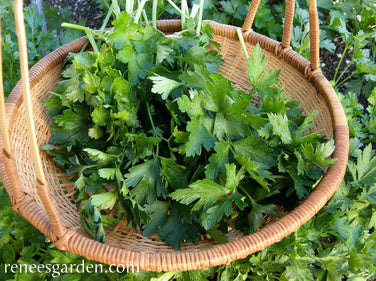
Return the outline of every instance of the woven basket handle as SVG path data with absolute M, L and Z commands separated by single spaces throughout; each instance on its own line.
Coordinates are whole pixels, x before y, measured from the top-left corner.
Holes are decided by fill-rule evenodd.
M 48 216 L 53 230 L 57 237 L 61 237 L 66 231 L 66 229 L 62 223 L 51 195 L 47 181 L 44 173 L 41 158 L 39 152 L 39 148 L 36 137 L 37 134 L 35 129 L 33 117 L 32 102 L 29 79 L 28 59 L 27 48 L 27 39 L 26 35 L 22 0 L 14 0 L 14 15 L 16 26 L 16 31 L 19 45 L 20 65 L 22 88 L 26 119 L 28 130 L 28 135 L 32 161 L 34 167 L 36 178 L 36 189 Z M 11 147 L 3 147 L 10 152 Z M 9 139 L 9 134 L 7 133 L 5 139 Z M 1 120 L 4 116 L 0 116 Z
M 319 24 L 316 0 L 309 0 L 309 16 L 310 38 L 310 54 L 311 66 L 312 70 L 318 69 L 319 65 Z M 295 7 L 295 0 L 286 0 L 285 18 L 284 25 L 282 40 L 281 45 L 283 49 L 290 47 L 291 39 L 291 34 L 293 26 L 293 22 Z M 252 0 L 248 13 L 242 28 L 243 32 L 250 32 L 261 0 Z

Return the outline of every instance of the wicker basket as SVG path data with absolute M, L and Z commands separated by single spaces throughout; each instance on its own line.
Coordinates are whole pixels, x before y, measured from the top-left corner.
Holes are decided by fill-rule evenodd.
M 20 51 L 21 59 L 22 82 L 18 83 L 10 95 L 6 103 L 1 98 L 1 125 L 2 131 L 0 159 L 0 175 L 13 205 L 13 209 L 18 212 L 54 243 L 56 248 L 76 253 L 88 259 L 108 264 L 128 264 L 139 265 L 140 269 L 148 271 L 183 271 L 206 268 L 226 264 L 249 255 L 279 241 L 296 230 L 315 215 L 326 203 L 341 183 L 346 169 L 349 144 L 348 126 L 344 112 L 334 90 L 319 69 L 319 33 L 316 0 L 310 0 L 311 63 L 291 49 L 290 44 L 291 31 L 295 4 L 293 0 L 287 0 L 284 30 L 282 44 L 276 41 L 252 31 L 251 27 L 259 2 L 253 0 L 242 30 L 249 53 L 258 42 L 269 60 L 268 68 L 281 69 L 280 77 L 285 86 L 286 92 L 301 102 L 301 106 L 308 114 L 315 110 L 319 111 L 315 123 L 316 129 L 322 129 L 325 134 L 334 135 L 335 149 L 332 157 L 338 159 L 326 173 L 322 180 L 309 197 L 291 212 L 279 219 L 268 223 L 252 235 L 245 235 L 235 230 L 229 233 L 229 243 L 219 245 L 211 240 L 204 240 L 197 243 L 183 243 L 180 252 L 162 242 L 156 241 L 155 237 L 143 237 L 139 231 L 120 224 L 114 231 L 106 233 L 106 244 L 95 241 L 88 236 L 80 225 L 79 215 L 72 199 L 74 185 L 63 171 L 59 170 L 44 152 L 37 148 L 49 141 L 51 119 L 46 114 L 42 102 L 54 88 L 59 79 L 64 60 L 68 53 L 79 51 L 86 42 L 84 37 L 63 46 L 46 56 L 34 66 L 28 74 L 26 51 Z M 213 23 L 214 40 L 221 44 L 221 53 L 226 63 L 219 70 L 240 89 L 249 91 L 250 85 L 246 71 L 247 64 L 236 33 L 237 27 Z M 26 42 L 23 25 L 22 1 L 15 0 L 15 9 L 17 30 L 21 47 Z M 178 31 L 181 27 L 179 20 L 158 21 L 158 28 L 164 32 L 171 33 Z

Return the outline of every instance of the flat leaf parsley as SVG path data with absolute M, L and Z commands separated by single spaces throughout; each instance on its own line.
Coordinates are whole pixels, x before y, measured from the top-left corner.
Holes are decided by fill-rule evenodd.
M 129 15 L 123 12 L 113 23 L 114 28 L 103 32 L 98 38 L 98 51 L 88 51 L 69 55 L 67 64 L 54 93 L 44 103 L 53 121 L 50 142 L 44 147 L 58 165 L 75 177 L 76 191 L 74 195 L 84 228 L 98 241 L 105 241 L 105 229 L 111 229 L 125 218 L 130 227 L 139 227 L 146 237 L 157 232 L 161 240 L 179 249 L 182 241 L 197 242 L 204 233 L 221 243 L 227 241 L 228 220 L 236 218 L 236 227 L 246 233 L 252 233 L 263 225 L 265 215 L 278 216 L 275 209 L 277 204 L 289 209 L 306 196 L 323 174 L 322 165 L 331 165 L 335 160 L 329 158 L 333 150 L 333 142 L 328 142 L 317 133 L 311 131 L 315 114 L 303 116 L 297 102 L 285 95 L 282 87 L 276 87 L 280 70 L 266 70 L 267 59 L 258 45 L 253 49 L 252 58 L 248 58 L 248 76 L 253 89 L 243 93 L 217 71 L 223 61 L 216 51 L 207 51 L 207 47 L 212 41 L 213 29 L 203 22 L 199 35 L 193 27 L 171 35 L 163 34 L 152 27 L 134 23 Z M 260 100 L 257 107 L 249 101 L 257 96 Z

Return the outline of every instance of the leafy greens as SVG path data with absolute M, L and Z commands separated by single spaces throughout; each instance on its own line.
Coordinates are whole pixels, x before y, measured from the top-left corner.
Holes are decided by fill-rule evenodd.
M 249 92 L 240 92 L 217 69 L 224 62 L 215 50 L 207 51 L 208 44 L 212 43 L 213 32 L 209 25 L 203 24 L 199 35 L 193 28 L 169 35 L 163 34 L 152 27 L 134 23 L 129 15 L 123 12 L 113 23 L 114 29 L 103 32 L 99 51 L 88 51 L 70 55 L 63 76 L 51 97 L 45 100 L 47 111 L 53 119 L 52 134 L 49 143 L 43 147 L 59 166 L 75 177 L 76 192 L 75 197 L 83 226 L 97 241 L 105 241 L 105 228 L 111 229 L 125 218 L 130 227 L 140 227 L 146 237 L 157 232 L 161 240 L 179 249 L 182 241 L 197 242 L 204 232 L 219 242 L 225 242 L 229 219 L 236 218 L 236 227 L 247 233 L 255 232 L 265 221 L 265 215 L 277 216 L 276 203 L 288 209 L 294 207 L 291 203 L 304 198 L 323 174 L 322 165 L 331 165 L 335 159 L 327 159 L 333 151 L 333 142 L 328 142 L 316 132 L 312 132 L 315 113 L 304 117 L 298 103 L 285 95 L 282 87 L 276 87 L 280 70 L 266 70 L 267 59 L 258 45 L 254 48 L 247 70 L 252 88 Z M 249 102 L 256 97 L 261 99 L 257 107 Z

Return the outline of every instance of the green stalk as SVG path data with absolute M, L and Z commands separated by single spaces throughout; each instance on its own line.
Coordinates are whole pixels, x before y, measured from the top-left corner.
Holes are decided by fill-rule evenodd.
M 188 16 L 182 11 L 180 9 L 177 5 L 176 7 L 176 4 L 171 1 L 173 0 L 167 0 L 180 14 L 182 17 L 188 18 Z
M 136 10 L 136 14 L 133 21 L 134 23 L 138 23 L 139 19 L 144 8 L 144 6 L 147 0 L 142 0 L 138 7 L 137 12 Z
M 120 10 L 120 8 L 118 0 L 112 0 L 112 4 L 114 5 L 114 10 L 115 18 L 119 18 Z
M 143 19 L 144 17 L 144 22 L 147 24 L 149 22 L 147 14 L 144 8 L 142 11 Z
M 86 33 L 90 33 L 101 38 L 101 39 L 106 40 L 106 37 L 102 35 L 100 31 L 98 31 L 91 29 L 87 27 L 76 24 L 66 23 L 62 23 L 61 27 L 62 26 L 63 27 L 75 29 L 82 30 L 86 32 Z
M 152 24 L 154 29 L 157 29 L 157 12 L 158 4 L 158 0 L 153 0 L 152 7 Z
M 108 13 L 107 11 L 106 17 L 100 29 L 100 30 L 104 30 L 105 29 L 112 14 L 114 9 L 114 4 L 112 3 L 109 8 Z
M 352 73 L 347 77 L 335 86 L 338 88 L 339 87 L 348 80 L 355 74 L 357 73 L 355 72 Z
M 112 3 L 114 6 L 113 10 L 115 15 L 115 18 L 118 18 L 120 13 L 120 8 L 118 2 L 118 0 L 113 0 Z
M 344 51 L 343 50 L 342 56 L 339 62 L 335 73 L 333 78 L 333 82 L 334 80 L 336 84 L 339 81 L 336 81 L 336 80 L 340 66 L 341 66 L 343 59 L 347 50 L 352 44 L 348 45 L 346 45 Z
M 189 8 L 187 2 L 187 0 L 183 0 L 185 3 L 185 10 L 181 10 L 187 15 L 189 15 Z
M 182 0 L 181 3 L 181 11 L 185 14 L 186 14 L 187 8 L 187 4 L 186 0 Z M 184 30 L 186 20 L 185 17 L 181 17 L 181 20 L 182 30 Z
M 94 38 L 93 33 L 89 32 L 86 32 L 87 37 L 93 48 L 94 52 L 99 53 L 99 49 L 97 44 Z
M 241 30 L 239 27 L 236 31 L 240 42 L 242 48 L 245 56 L 248 61 L 250 59 L 246 48 L 243 36 L 241 32 Z
M 243 191 L 245 195 L 249 200 L 252 206 L 253 205 L 256 203 L 254 200 L 245 189 L 246 188 L 243 188 L 239 183 L 238 187 Z
M 201 27 L 202 23 L 203 11 L 204 1 L 206 0 L 200 0 L 199 9 L 198 21 L 197 28 L 196 32 L 197 36 L 200 36 Z
M 150 109 L 149 102 L 146 102 L 146 105 L 149 119 L 150 119 L 151 124 L 155 137 L 159 137 L 158 133 L 157 132 L 156 128 L 154 124 L 154 122 L 151 115 Z M 157 144 L 156 151 L 156 157 L 158 157 L 159 153 L 159 144 Z M 163 137 L 162 139 L 164 139 Z
M 103 1 L 103 2 L 107 9 L 109 9 L 110 5 L 109 6 L 108 1 L 104 0 L 106 1 Z
M 336 82 L 335 80 L 336 84 L 342 77 L 353 63 L 353 61 L 351 61 L 342 72 L 338 78 Z
M 158 134 L 152 118 L 150 110 L 149 102 L 146 102 L 147 111 L 150 122 L 154 133 L 155 137 L 159 137 L 159 135 Z
M 134 12 L 133 7 L 134 9 L 134 0 L 130 0 L 129 8 L 130 14 Z

